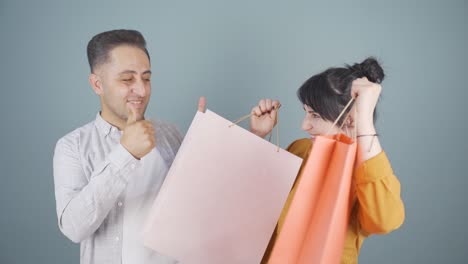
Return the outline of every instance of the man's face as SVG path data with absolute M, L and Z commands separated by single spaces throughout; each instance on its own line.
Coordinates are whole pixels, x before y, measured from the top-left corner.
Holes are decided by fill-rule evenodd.
M 150 81 L 151 75 L 149 59 L 144 51 L 136 47 L 126 45 L 118 46 L 111 50 L 108 61 L 98 66 L 95 73 L 100 81 L 100 93 L 102 110 L 101 114 L 103 118 L 114 125 L 121 127 L 126 123 L 130 109 L 133 109 L 137 115 L 137 119 L 143 119 L 144 114 L 151 94 L 151 85 Z

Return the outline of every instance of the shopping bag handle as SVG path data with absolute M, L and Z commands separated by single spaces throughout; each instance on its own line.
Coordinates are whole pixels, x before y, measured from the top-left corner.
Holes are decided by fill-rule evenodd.
M 279 110 L 277 113 L 276 121 L 277 119 L 276 130 L 277 138 L 276 136 L 277 142 L 277 152 L 279 152 L 279 127 L 279 117 L 278 119 Z M 229 125 L 229 128 L 248 118 L 253 114 L 251 113 L 249 114 L 244 116 L 232 122 L 233 123 Z M 275 105 L 273 108 L 273 110 L 278 110 L 281 106 L 281 104 L 276 107 Z M 272 134 L 270 131 L 269 136 L 269 140 L 271 143 L 271 138 Z
M 337 124 L 340 119 L 344 114 L 350 106 L 351 106 L 355 99 L 356 98 L 352 97 L 344 108 L 340 114 L 329 128 L 327 132 L 326 131 L 326 135 L 329 135 L 334 126 Z M 357 115 L 356 108 L 355 107 L 354 128 L 354 133 L 352 136 L 353 139 L 355 139 L 357 134 L 357 120 L 356 113 Z M 351 112 L 350 110 L 339 128 L 342 129 L 344 124 L 345 124 L 346 119 L 348 119 Z

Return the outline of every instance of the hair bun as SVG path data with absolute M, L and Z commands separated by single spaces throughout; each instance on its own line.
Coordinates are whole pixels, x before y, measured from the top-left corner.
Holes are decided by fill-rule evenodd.
M 385 76 L 384 72 L 382 68 L 378 62 L 374 57 L 369 57 L 362 62 L 360 63 L 355 64 L 350 68 L 358 72 L 358 76 L 359 75 L 363 77 L 367 77 L 368 80 L 375 83 L 379 83 L 380 84 L 383 80 Z

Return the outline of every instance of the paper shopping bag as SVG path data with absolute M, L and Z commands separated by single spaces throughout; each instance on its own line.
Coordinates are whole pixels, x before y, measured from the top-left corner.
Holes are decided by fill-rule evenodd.
M 287 263 L 302 264 L 332 264 L 339 263 L 342 255 L 345 237 L 349 219 L 351 182 L 356 154 L 356 143 L 344 134 L 329 136 L 317 136 L 310 154 L 304 166 L 300 180 L 297 184 L 297 189 L 292 200 L 268 261 L 269 264 L 283 264 Z
M 238 126 L 231 126 L 231 122 L 208 110 L 204 113 L 197 112 L 162 186 L 149 215 L 144 234 L 145 245 L 161 254 L 172 257 L 184 264 L 236 264 L 259 263 L 262 257 L 301 164 L 301 159 L 261 138 Z

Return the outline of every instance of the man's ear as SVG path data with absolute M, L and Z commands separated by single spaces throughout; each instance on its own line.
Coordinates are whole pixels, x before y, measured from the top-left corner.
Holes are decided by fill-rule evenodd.
M 101 80 L 99 76 L 93 73 L 91 73 L 88 78 L 91 86 L 93 90 L 97 95 L 101 95 L 104 93 Z

